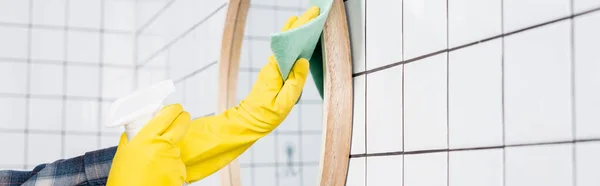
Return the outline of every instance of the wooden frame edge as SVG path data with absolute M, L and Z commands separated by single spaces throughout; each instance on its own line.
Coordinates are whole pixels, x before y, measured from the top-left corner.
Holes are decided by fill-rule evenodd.
M 319 186 L 332 186 L 345 185 L 348 168 L 352 127 L 353 99 L 352 62 L 348 28 L 345 8 L 343 0 L 334 0 L 333 4 L 326 22 L 322 38 L 324 43 L 323 53 L 326 58 L 324 66 L 324 113 L 323 123 L 325 131 L 324 133 L 321 153 Z M 219 86 L 218 111 L 220 112 L 236 104 L 237 84 L 239 65 L 239 60 L 243 38 L 246 19 L 251 0 L 230 0 L 228 6 L 222 41 L 219 65 Z M 241 186 L 239 163 L 235 160 L 220 171 L 221 186 Z

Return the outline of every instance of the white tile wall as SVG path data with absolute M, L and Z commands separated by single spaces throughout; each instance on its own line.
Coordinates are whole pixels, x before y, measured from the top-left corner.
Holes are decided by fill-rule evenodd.
M 66 0 L 32 0 L 31 10 L 32 18 L 32 24 L 40 25 L 65 26 L 66 6 L 67 8 Z
M 367 153 L 381 152 L 400 151 L 403 149 L 402 104 L 402 76 L 402 66 L 398 66 L 379 73 L 367 75 L 366 88 L 367 86 L 366 99 L 366 118 L 367 126 L 366 130 Z
M 100 123 L 99 122 L 99 112 L 100 106 L 96 100 L 66 100 L 65 105 L 65 112 L 67 113 L 65 119 L 65 130 L 70 131 L 98 132 L 99 127 Z
M 366 171 L 367 171 L 365 166 L 366 164 L 366 158 L 362 157 L 363 158 L 354 158 L 350 159 L 349 164 L 346 183 L 346 186 L 365 186 L 366 184 Z
M 473 42 L 498 35 L 502 33 L 502 0 L 450 0 L 448 3 L 448 33 L 449 47 L 454 47 L 463 44 Z
M 95 97 L 99 96 L 100 80 L 100 71 L 98 68 L 90 66 L 75 66 L 71 65 L 66 67 L 66 73 L 67 89 L 66 95 L 73 96 Z
M 10 129 L 21 130 L 25 128 L 24 124 L 27 118 L 26 112 L 27 112 L 26 108 L 27 104 L 25 97 L 2 97 L 0 100 L 0 129 Z
M 465 151 L 449 152 L 449 186 L 475 185 L 498 186 L 503 186 L 503 149 L 490 149 L 492 150 Z
M 30 64 L 30 72 L 31 74 L 29 84 L 30 85 L 29 89 L 31 94 L 46 95 L 64 95 L 64 68 L 62 65 L 50 64 Z
M 551 20 L 567 16 L 571 13 L 570 0 L 503 0 L 504 15 L 504 33 L 509 32 Z
M 407 175 L 406 172 L 403 172 L 403 167 L 408 168 L 408 166 L 404 166 L 403 156 L 383 156 L 381 157 L 367 157 L 366 174 L 366 185 L 402 185 L 403 183 L 404 176 Z
M 11 23 L 20 23 L 24 24 L 28 23 L 29 17 L 29 11 L 30 1 L 23 1 L 5 0 L 1 0 L 0 3 L 0 22 Z
M 367 69 L 371 69 L 397 62 L 402 60 L 402 46 L 404 41 L 402 36 L 403 30 L 402 24 L 390 24 L 386 21 L 378 21 L 383 18 L 392 22 L 401 22 L 403 13 L 402 1 L 396 1 L 376 0 L 374 1 L 367 1 L 366 10 L 366 22 L 370 25 L 366 27 L 366 36 L 369 40 L 366 42 L 366 51 Z M 409 0 L 403 5 L 408 6 Z M 410 5 L 406 10 L 410 9 Z M 404 34 L 408 34 L 408 32 L 404 32 Z M 403 38 L 408 39 L 408 36 Z
M 89 0 L 83 1 L 72 0 L 68 1 L 69 6 L 68 11 L 68 26 L 70 27 L 93 28 L 97 29 L 101 28 L 101 20 L 102 0 Z
M 26 145 L 27 149 L 26 154 L 27 160 L 26 164 L 32 166 L 44 163 L 49 163 L 53 162 L 62 158 L 61 151 L 62 147 L 61 136 L 60 134 L 43 134 L 29 133 L 27 139 L 28 137 L 27 143 L 29 144 Z
M 24 148 L 25 148 L 24 139 L 25 139 L 24 134 L 16 133 L 2 133 L 0 136 L 0 146 L 5 149 L 4 152 L 5 152 L 0 159 L 0 164 L 7 165 L 11 165 L 16 167 L 24 163 L 25 159 Z
M 356 0 L 354 1 L 349 1 L 345 4 L 346 12 L 352 12 L 351 14 L 347 14 L 348 20 L 348 28 L 353 31 L 349 33 L 350 35 L 351 48 L 353 61 L 353 73 L 360 72 L 366 70 L 365 55 L 365 29 L 365 17 L 366 19 L 365 12 L 366 2 L 361 0 Z M 396 37 L 396 39 L 402 39 Z M 376 32 L 378 30 L 373 30 Z M 385 53 L 381 55 L 386 55 Z
M 4 42 L 0 42 L 0 57 L 7 58 L 18 58 L 23 59 L 27 58 L 27 53 L 28 47 L 27 45 L 29 41 L 28 38 L 28 30 L 24 27 L 0 27 L 0 40 Z
M 426 154 L 406 155 L 404 157 L 404 186 L 418 186 L 422 185 L 439 186 L 447 186 L 447 165 L 448 167 L 447 158 L 447 152 L 441 153 L 430 153 Z M 400 172 L 398 171 L 392 171 L 395 172 Z
M 134 70 L 129 68 L 104 67 L 102 74 L 103 79 L 102 80 L 102 96 L 109 98 L 117 98 L 126 95 L 132 91 L 134 87 Z
M 574 13 L 578 13 L 600 7 L 600 1 L 596 0 L 574 0 L 573 3 Z
M 70 62 L 74 62 L 93 63 L 97 64 L 100 60 L 100 33 L 94 32 L 68 31 L 67 44 L 68 51 L 67 60 Z
M 365 134 L 366 126 L 365 113 L 366 107 L 365 103 L 366 99 L 365 92 L 366 87 L 365 84 L 365 76 L 361 76 L 353 78 L 353 86 L 354 90 L 353 94 L 354 98 L 353 102 L 354 106 L 353 113 L 353 117 L 351 149 L 351 154 L 360 154 L 365 153 L 365 145 L 366 132 Z
M 28 113 L 29 119 L 28 118 L 29 125 L 29 129 L 37 130 L 52 131 L 60 131 L 63 129 L 62 125 L 63 121 L 62 117 L 63 113 L 63 104 L 62 100 L 56 99 L 57 100 L 47 99 L 41 99 L 33 98 L 29 100 L 29 115 Z
M 49 29 L 36 29 L 31 29 L 31 58 L 35 60 L 54 60 L 62 62 L 65 58 L 65 36 L 63 30 Z
M 0 93 L 9 93 L 22 94 L 26 93 L 27 89 L 28 73 L 28 67 L 26 63 L 18 62 L 0 62 L 0 84 L 3 84 L 0 87 Z
M 557 145 L 551 145 L 527 147 L 516 147 L 506 148 L 505 157 L 506 174 L 505 176 L 506 186 L 522 186 L 535 185 L 558 186 L 569 186 L 573 184 L 572 169 L 572 161 L 573 157 L 571 144 L 561 144 Z
M 64 146 L 65 151 L 64 154 L 65 158 L 69 158 L 83 155 L 84 153 L 92 151 L 97 150 L 98 138 L 97 136 L 93 135 L 81 135 L 67 134 L 65 137 L 65 148 Z M 117 138 L 119 137 L 114 137 Z
M 129 34 L 118 34 L 108 33 L 104 34 L 103 52 L 103 60 L 104 64 L 131 66 L 135 65 L 133 56 L 134 52 L 134 46 L 133 37 Z
M 584 143 L 576 144 L 575 149 L 576 147 L 576 166 L 575 164 L 577 174 L 575 177 L 577 185 L 582 186 L 591 186 L 600 184 L 600 178 L 596 176 L 595 172 L 596 172 L 598 166 L 600 166 L 600 162 L 597 157 L 600 156 L 600 143 L 596 142 L 589 143 Z
M 135 9 L 136 1 L 111 0 L 104 0 L 104 26 L 106 29 L 128 31 L 133 31 L 135 26 L 135 15 L 138 11 Z M 151 2 L 157 2 L 155 1 L 148 1 Z
M 403 27 L 404 49 L 404 59 L 409 59 L 441 50 L 446 48 L 447 42 L 447 34 L 446 11 L 447 5 L 445 0 L 406 0 L 403 5 L 404 7 Z M 371 54 L 367 53 L 367 60 Z M 392 34 L 386 35 L 386 37 L 391 37 Z M 388 11 L 385 13 L 389 13 L 392 11 Z M 394 9 L 394 12 L 399 10 Z

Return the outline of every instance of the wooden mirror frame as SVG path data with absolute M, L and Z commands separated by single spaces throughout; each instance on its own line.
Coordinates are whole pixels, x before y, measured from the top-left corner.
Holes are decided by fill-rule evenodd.
M 322 40 L 324 44 L 324 57 L 326 62 L 324 68 L 324 98 L 323 131 L 319 177 L 320 186 L 332 186 L 345 185 L 349 161 L 352 127 L 353 97 L 352 65 L 350 44 L 345 6 L 343 0 L 334 0 L 324 28 Z M 237 104 L 236 93 L 240 56 L 247 14 L 250 4 L 250 0 L 229 0 L 222 41 L 219 68 L 219 92 L 217 111 L 221 112 Z M 241 186 L 239 163 L 235 160 L 221 170 L 221 186 Z

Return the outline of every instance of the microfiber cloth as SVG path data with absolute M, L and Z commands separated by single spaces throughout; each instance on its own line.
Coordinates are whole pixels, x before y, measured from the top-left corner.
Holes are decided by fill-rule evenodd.
M 271 35 L 271 40 L 270 47 L 278 63 L 282 77 L 286 80 L 295 62 L 300 58 L 304 58 L 310 61 L 310 71 L 321 98 L 323 98 L 323 59 L 322 54 L 321 37 L 325 23 L 333 2 L 333 0 L 311 0 L 311 5 L 319 7 L 320 13 L 317 17 L 305 24 L 299 27 L 283 32 L 276 33 Z

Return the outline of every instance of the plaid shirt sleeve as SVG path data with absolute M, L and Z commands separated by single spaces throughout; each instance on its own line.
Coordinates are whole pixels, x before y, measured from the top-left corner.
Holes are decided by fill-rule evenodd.
M 59 186 L 82 185 L 86 186 L 99 185 L 105 185 L 110 169 L 113 158 L 116 152 L 117 147 L 113 147 L 85 153 L 84 155 L 69 159 L 59 160 L 52 163 L 38 165 L 31 171 L 0 171 L 0 186 L 18 186 L 22 185 L 26 186 L 43 185 L 54 185 Z

